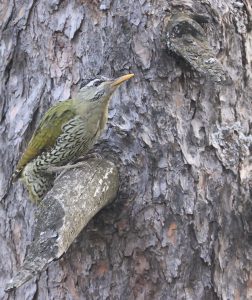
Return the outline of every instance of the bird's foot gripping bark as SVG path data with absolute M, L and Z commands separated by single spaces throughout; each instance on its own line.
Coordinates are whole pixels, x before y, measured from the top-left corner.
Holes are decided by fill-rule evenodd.
M 77 162 L 79 163 L 65 165 L 63 166 L 49 166 L 47 170 L 46 169 L 47 173 L 53 173 L 68 171 L 66 170 L 82 167 L 87 165 L 87 163 L 85 162 Z
M 69 164 L 61 166 L 49 166 L 46 170 L 47 173 L 55 173 L 69 170 L 71 169 L 83 167 L 88 165 L 85 161 L 89 160 L 90 159 L 102 159 L 101 155 L 97 153 L 91 153 L 84 156 L 82 156 L 76 159 L 73 164 Z
M 72 170 L 70 169 L 85 167 L 89 167 L 89 165 L 86 161 L 89 159 L 102 159 L 102 158 L 99 154 L 95 153 L 91 153 L 84 156 L 82 156 L 75 160 L 76 161 L 72 164 L 68 164 L 63 166 L 49 166 L 47 170 L 45 171 L 51 174 L 59 172 L 61 172 L 57 178 L 58 179 L 63 175 L 64 175 L 67 170 Z
M 102 157 L 99 153 L 91 152 L 93 153 L 87 153 L 89 154 L 80 157 L 74 162 L 78 162 L 83 161 L 90 159 L 100 159 L 101 161 Z

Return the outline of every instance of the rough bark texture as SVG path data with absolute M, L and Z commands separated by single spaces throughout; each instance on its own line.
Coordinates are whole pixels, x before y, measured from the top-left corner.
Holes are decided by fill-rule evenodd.
M 8 181 L 19 156 L 41 116 L 51 104 L 69 97 L 79 80 L 97 74 L 116 76 L 129 72 L 135 73 L 136 77 L 115 93 L 110 109 L 110 118 L 106 133 L 96 147 L 97 151 L 117 164 L 120 170 L 120 189 L 117 199 L 94 218 L 82 232 L 60 261 L 53 262 L 37 281 L 33 280 L 10 295 L 11 299 L 252 299 L 252 242 L 251 171 L 252 71 L 252 9 L 249 1 L 216 0 L 202 1 L 155 0 L 51 1 L 2 1 L 0 9 L 1 30 L 0 63 L 0 148 L 1 158 L 0 191 L 4 197 L 0 209 L 0 298 L 8 299 L 2 288 L 22 263 L 28 246 L 32 239 L 34 224 L 34 208 L 20 182 L 10 187 Z M 219 62 L 232 80 L 232 86 L 217 85 L 200 73 L 181 57 L 181 53 L 172 53 L 167 46 L 167 20 L 180 11 L 188 15 L 195 13 L 208 16 L 208 23 L 202 24 L 196 19 L 206 34 L 205 38 Z
M 69 247 L 82 230 L 97 212 L 114 200 L 118 191 L 119 181 L 117 169 L 113 163 L 102 159 L 92 159 L 81 163 L 82 167 L 65 172 L 60 174 L 56 180 L 52 189 L 47 194 L 36 210 L 35 226 L 35 230 L 32 243 L 27 252 L 25 260 L 20 269 L 7 285 L 5 290 L 9 291 L 19 287 L 27 281 L 47 268 L 50 262 L 61 257 L 67 251 Z

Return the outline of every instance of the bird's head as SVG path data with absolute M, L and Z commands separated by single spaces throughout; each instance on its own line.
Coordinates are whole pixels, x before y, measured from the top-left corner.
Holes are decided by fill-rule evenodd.
M 92 80 L 87 83 L 85 81 L 81 84 L 79 93 L 78 94 L 81 99 L 82 100 L 88 103 L 95 105 L 99 103 L 104 103 L 108 102 L 109 99 L 112 94 L 121 84 L 134 76 L 134 74 L 128 74 L 119 77 L 115 79 L 111 79 L 104 77 L 100 77 Z

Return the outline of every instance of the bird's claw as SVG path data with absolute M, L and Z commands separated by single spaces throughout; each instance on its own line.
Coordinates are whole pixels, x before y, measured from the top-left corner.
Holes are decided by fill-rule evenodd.
M 90 153 L 86 155 L 79 157 L 76 161 L 76 162 L 83 161 L 90 159 L 102 159 L 102 156 L 98 153 L 97 153 L 93 152 L 95 153 Z

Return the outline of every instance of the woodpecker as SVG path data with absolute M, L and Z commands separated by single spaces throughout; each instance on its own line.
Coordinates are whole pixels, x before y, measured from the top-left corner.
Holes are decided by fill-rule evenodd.
M 31 199 L 37 203 L 42 199 L 45 194 L 52 186 L 54 180 L 55 172 L 59 166 L 63 166 L 79 157 L 84 155 L 89 151 L 100 136 L 106 124 L 108 117 L 108 107 L 111 96 L 116 89 L 124 82 L 134 76 L 134 74 L 127 74 L 115 79 L 110 79 L 103 77 L 94 79 L 87 84 L 80 88 L 73 99 L 60 102 L 53 106 L 46 112 L 17 165 L 16 170 L 13 176 L 14 179 L 20 177 L 27 188 Z M 51 171 L 54 167 L 54 172 Z

